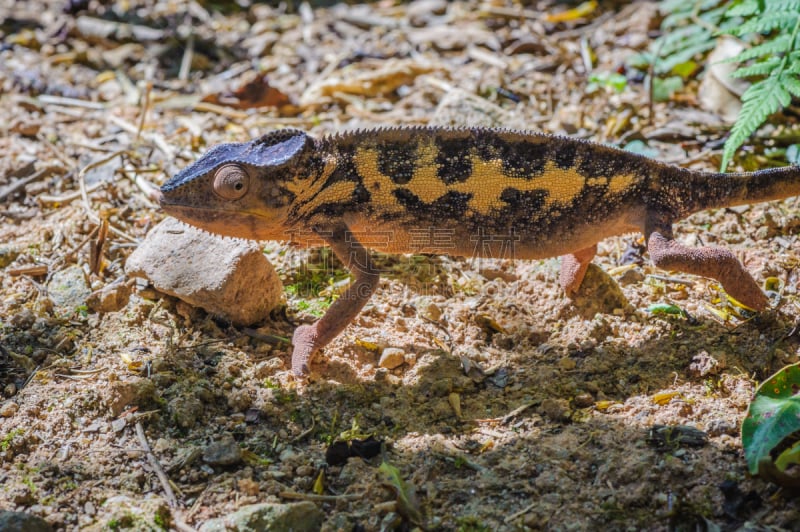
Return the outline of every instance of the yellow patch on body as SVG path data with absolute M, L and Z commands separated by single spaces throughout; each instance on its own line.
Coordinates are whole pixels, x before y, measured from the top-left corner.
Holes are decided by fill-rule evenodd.
M 370 194 L 372 203 L 376 205 L 380 205 L 388 212 L 401 212 L 405 210 L 397 201 L 396 197 L 391 193 L 397 186 L 392 179 L 381 172 L 378 167 L 378 150 L 371 148 L 367 149 L 364 148 L 356 150 L 353 159 L 357 172 L 362 179 L 362 183 Z
M 618 194 L 625 191 L 637 182 L 637 176 L 633 174 L 614 175 L 609 179 L 608 186 L 608 194 Z
M 312 200 L 321 190 L 325 183 L 337 166 L 336 158 L 328 157 L 322 172 L 316 179 L 310 180 L 286 180 L 285 187 L 296 196 L 296 201 L 302 203 Z
M 542 191 L 546 193 L 544 206 L 549 207 L 555 203 L 568 204 L 576 198 L 587 184 L 587 179 L 575 169 L 562 169 L 552 162 L 546 163 L 542 175 L 531 178 L 510 176 L 503 172 L 503 162 L 500 158 L 485 160 L 474 154 L 471 159 L 472 169 L 471 176 L 465 181 L 447 184 L 437 175 L 441 166 L 436 163 L 437 147 L 432 143 L 420 145 L 417 154 L 416 168 L 410 182 L 400 186 L 379 170 L 378 163 L 379 151 L 375 148 L 365 148 L 357 150 L 354 156 L 354 163 L 366 189 L 370 192 L 374 204 L 379 205 L 388 212 L 401 212 L 405 210 L 393 193 L 396 189 L 406 189 L 424 202 L 430 204 L 451 191 L 472 195 L 467 206 L 474 214 L 489 215 L 493 210 L 502 208 L 505 202 L 500 198 L 503 191 L 510 188 L 523 192 Z M 626 176 L 616 188 L 613 181 L 608 186 L 615 192 L 626 188 L 632 180 L 633 176 Z
M 437 147 L 432 142 L 420 144 L 417 151 L 417 161 L 415 161 L 415 170 L 412 179 L 405 185 L 401 186 L 420 198 L 420 200 L 426 203 L 432 203 L 448 192 L 448 187 L 438 176 L 439 165 L 435 162 L 438 151 Z
M 305 216 L 310 214 L 316 209 L 324 204 L 335 203 L 345 203 L 351 199 L 356 187 L 356 183 L 349 181 L 341 181 L 333 184 L 317 193 L 314 197 L 302 204 L 298 211 L 299 216 Z

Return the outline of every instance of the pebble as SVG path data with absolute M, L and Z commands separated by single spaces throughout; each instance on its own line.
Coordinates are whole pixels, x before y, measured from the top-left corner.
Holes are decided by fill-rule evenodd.
M 130 298 L 131 292 L 131 283 L 125 283 L 120 281 L 111 283 L 100 288 L 92 292 L 88 297 L 86 301 L 87 305 L 92 311 L 102 313 L 115 312 L 120 310 L 126 306 Z
M 78 266 L 71 266 L 54 273 L 47 285 L 47 291 L 50 298 L 59 312 L 63 314 L 72 314 L 80 307 L 86 304 L 86 300 L 90 296 L 91 291 L 87 282 L 86 275 L 82 268 Z
M 8 401 L 0 406 L 0 417 L 8 418 L 13 416 L 18 410 L 19 406 L 16 402 L 12 401 Z
M 242 452 L 240 446 L 231 435 L 223 435 L 216 441 L 209 444 L 203 451 L 203 460 L 208 464 L 214 466 L 227 466 L 236 464 L 240 462 L 242 457 Z
M 403 349 L 392 347 L 383 348 L 379 362 L 379 367 L 390 369 L 397 368 L 405 362 L 405 353 Z
M 575 396 L 574 401 L 575 406 L 579 408 L 585 408 L 594 405 L 594 399 L 591 394 L 587 393 L 582 393 Z
M 568 357 L 565 357 L 559 360 L 558 364 L 561 369 L 565 371 L 569 371 L 575 369 L 576 365 L 576 361 Z

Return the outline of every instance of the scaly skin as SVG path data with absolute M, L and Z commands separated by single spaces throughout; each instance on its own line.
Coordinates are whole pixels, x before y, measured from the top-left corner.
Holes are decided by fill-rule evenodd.
M 768 301 L 753 278 L 729 250 L 715 247 L 687 248 L 673 239 L 671 224 L 697 211 L 790 197 L 800 194 L 800 168 L 790 167 L 747 173 L 719 174 L 686 170 L 613 148 L 579 140 L 520 131 L 419 127 L 360 131 L 316 139 L 296 130 L 279 130 L 247 143 L 217 145 L 162 186 L 161 205 L 168 213 L 195 226 L 221 235 L 261 240 L 286 240 L 306 244 L 329 246 L 355 276 L 355 281 L 316 324 L 298 327 L 293 338 L 292 368 L 298 376 L 307 372 L 312 357 L 352 321 L 377 287 L 379 278 L 366 248 L 391 253 L 421 253 L 526 259 L 562 256 L 561 284 L 568 296 L 577 290 L 602 238 L 637 231 L 645 234 L 654 265 L 717 279 L 731 296 L 755 310 L 765 310 Z

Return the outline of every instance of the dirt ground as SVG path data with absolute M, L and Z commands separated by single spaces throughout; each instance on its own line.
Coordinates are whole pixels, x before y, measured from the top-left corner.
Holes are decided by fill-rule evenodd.
M 329 303 L 324 253 L 265 242 L 265 250 L 287 288 L 284 304 L 252 335 L 124 276 L 125 259 L 162 215 L 153 200 L 152 190 L 216 142 L 246 140 L 275 128 L 294 126 L 318 134 L 371 126 L 452 123 L 522 127 L 617 144 L 643 139 L 661 160 L 695 168 L 716 170 L 727 124 L 699 105 L 696 79 L 666 102 L 652 102 L 643 78 L 624 66 L 628 55 L 646 50 L 661 22 L 654 2 L 604 3 L 575 21 L 547 18 L 574 5 L 552 2 L 377 2 L 365 5 L 252 4 L 166 0 L 22 2 L 0 0 L 0 236 L 2 340 L 0 362 L 0 508 L 40 515 L 57 529 L 190 529 L 255 502 L 312 500 L 325 514 L 324 530 L 800 530 L 800 508 L 794 495 L 747 474 L 738 428 L 757 382 L 798 357 L 798 199 L 698 214 L 675 227 L 680 239 L 689 245 L 720 244 L 733 249 L 759 281 L 780 287 L 770 311 L 752 316 L 729 305 L 716 284 L 706 279 L 660 271 L 650 266 L 638 234 L 604 241 L 579 298 L 569 302 L 558 288 L 558 261 L 471 260 L 442 257 L 379 257 L 385 273 L 378 292 L 354 323 L 316 359 L 310 380 L 301 383 L 291 375 L 286 337 Z M 384 443 L 383 455 L 326 466 L 326 451 L 337 438 L 362 440 L 370 436 Z M 755 160 L 766 165 L 765 148 L 784 145 L 768 136 L 791 125 L 792 117 L 781 115 L 745 148 Z M 382 460 L 396 468 L 416 500 L 405 504 L 377 468 Z M 397 369 L 378 368 L 378 346 L 402 348 L 406 361 Z M 625 90 L 591 86 L 589 69 L 596 74 L 623 73 Z M 242 452 L 232 464 L 208 457 L 209 444 L 226 442 Z M 674 303 L 688 316 L 648 312 L 655 303 Z M 159 463 L 175 495 L 169 497 L 153 463 Z M 331 274 L 336 282 L 347 277 L 339 265 Z

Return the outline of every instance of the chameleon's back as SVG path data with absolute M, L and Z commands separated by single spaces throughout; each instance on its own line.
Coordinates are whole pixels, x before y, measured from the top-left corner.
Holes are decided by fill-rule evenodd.
M 337 165 L 318 192 L 299 200 L 296 211 L 310 217 L 326 216 L 343 218 L 354 231 L 388 236 L 384 245 L 380 236 L 370 239 L 371 247 L 393 252 L 419 252 L 516 256 L 520 258 L 544 257 L 574 238 L 577 246 L 589 235 L 597 241 L 608 235 L 641 229 L 641 204 L 647 176 L 653 174 L 657 163 L 636 155 L 574 139 L 502 130 L 427 128 L 404 128 L 344 134 L 319 140 L 319 153 L 336 153 Z M 509 243 L 525 244 L 508 248 Z M 524 250 L 521 256 L 513 249 Z

